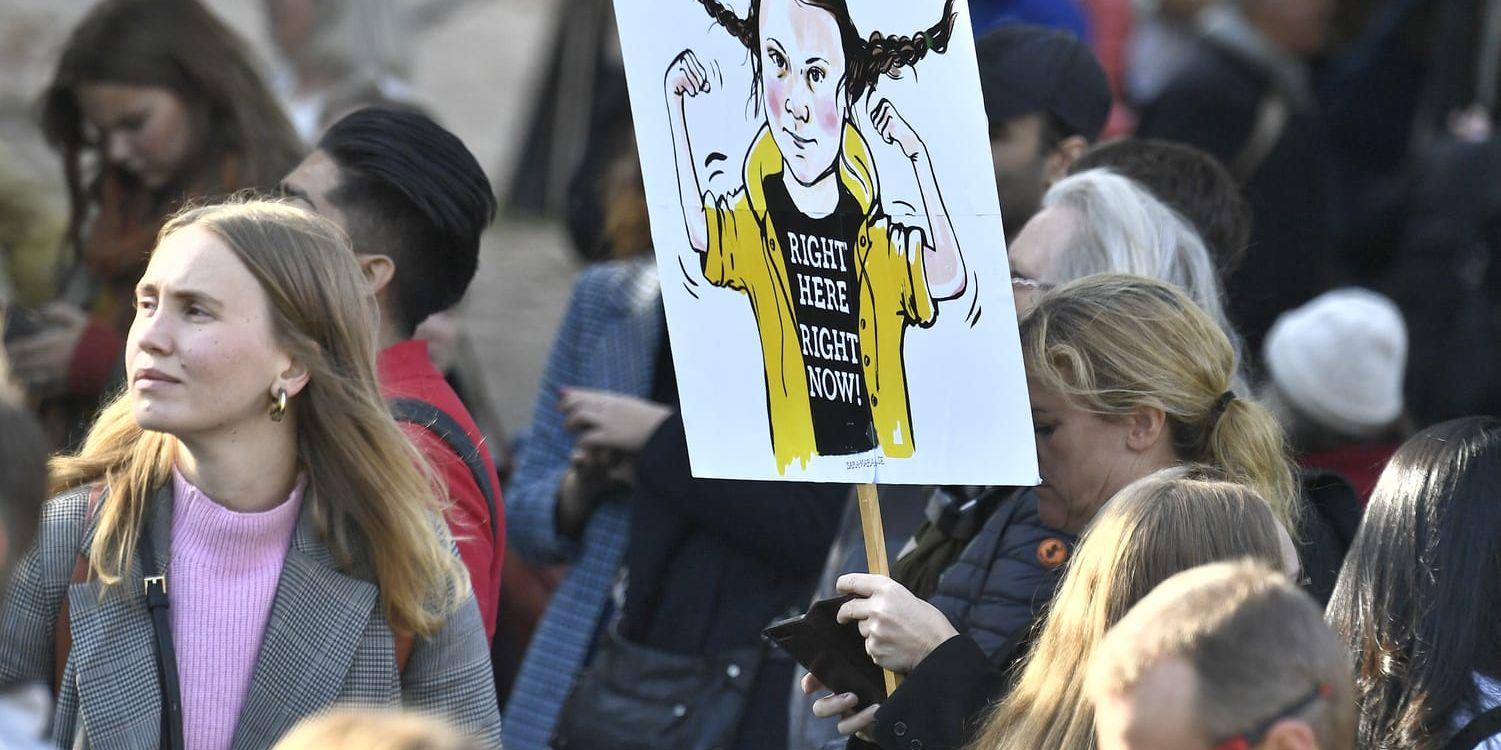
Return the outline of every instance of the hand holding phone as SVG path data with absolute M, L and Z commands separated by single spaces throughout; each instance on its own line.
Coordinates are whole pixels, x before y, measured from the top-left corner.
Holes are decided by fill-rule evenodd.
M 28 389 L 33 396 L 55 395 L 65 389 L 71 359 L 83 335 L 88 319 L 88 314 L 70 304 L 58 302 L 36 311 L 12 310 L 6 316 L 4 343 L 13 373 Z
M 882 701 L 886 696 L 883 672 L 866 652 L 864 639 L 855 623 L 839 623 L 836 618 L 840 607 L 854 597 L 848 595 L 815 602 L 805 614 L 775 623 L 763 631 L 763 635 L 790 654 L 825 686 L 837 693 L 853 693 L 857 699 L 855 707 L 857 711 Z

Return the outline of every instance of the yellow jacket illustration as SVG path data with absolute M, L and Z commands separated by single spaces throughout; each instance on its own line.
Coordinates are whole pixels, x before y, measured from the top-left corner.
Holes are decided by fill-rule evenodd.
M 804 469 L 816 450 L 808 383 L 798 336 L 790 283 L 778 233 L 768 213 L 762 187 L 766 178 L 781 173 L 785 161 L 768 128 L 762 126 L 746 159 L 744 187 L 718 199 L 706 193 L 703 198 L 708 234 L 702 269 L 708 283 L 744 292 L 753 308 L 763 355 L 772 444 L 779 473 L 797 461 Z M 881 452 L 891 458 L 909 458 L 915 449 L 903 360 L 903 342 L 908 326 L 931 326 L 938 310 L 930 295 L 924 269 L 925 237 L 922 228 L 899 225 L 881 211 L 876 173 L 866 142 L 854 126 L 846 121 L 838 170 L 841 185 L 854 197 L 863 215 L 854 253 L 860 303 L 858 334 L 861 366 L 870 398 L 869 405 Z

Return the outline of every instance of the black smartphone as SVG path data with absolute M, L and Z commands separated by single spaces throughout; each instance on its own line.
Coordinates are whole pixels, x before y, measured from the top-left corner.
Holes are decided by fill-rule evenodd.
M 837 693 L 852 692 L 858 699 L 857 710 L 885 700 L 886 694 L 883 672 L 867 653 L 856 622 L 840 624 L 836 618 L 839 608 L 854 596 L 844 596 L 816 601 L 805 614 L 774 623 L 763 631 L 763 636 L 787 652 L 829 689 Z

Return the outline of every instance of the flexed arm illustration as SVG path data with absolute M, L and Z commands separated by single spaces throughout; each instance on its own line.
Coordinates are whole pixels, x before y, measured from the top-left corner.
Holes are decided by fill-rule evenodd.
M 963 294 L 967 285 L 966 267 L 949 214 L 944 204 L 927 146 L 887 99 L 882 99 L 870 113 L 877 134 L 884 142 L 896 145 L 910 161 L 919 186 L 923 213 L 928 217 L 930 242 L 924 246 L 924 267 L 929 293 L 934 300 L 953 299 Z
M 684 50 L 669 64 L 665 77 L 665 90 L 674 148 L 674 156 L 679 193 L 689 244 L 695 252 L 692 256 L 679 257 L 685 268 L 699 268 L 702 262 L 700 256 L 708 250 L 707 223 L 703 208 L 704 199 L 699 183 L 686 121 L 686 99 L 710 90 L 710 80 L 704 67 L 700 64 L 692 50 Z

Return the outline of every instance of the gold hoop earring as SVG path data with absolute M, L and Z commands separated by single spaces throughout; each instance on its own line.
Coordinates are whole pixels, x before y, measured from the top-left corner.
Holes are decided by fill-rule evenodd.
M 274 422 L 280 422 L 284 419 L 288 405 L 288 395 L 285 389 L 280 389 L 269 412 L 270 419 Z

